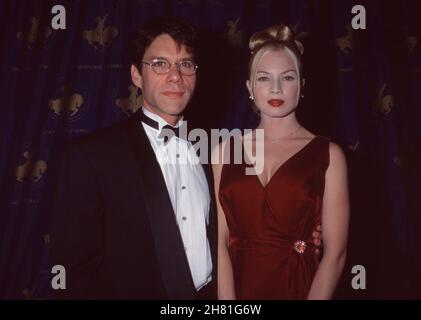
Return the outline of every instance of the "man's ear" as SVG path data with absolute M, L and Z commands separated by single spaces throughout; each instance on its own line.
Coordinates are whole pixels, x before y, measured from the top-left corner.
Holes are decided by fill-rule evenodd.
M 131 67 L 131 76 L 133 84 L 137 87 L 141 89 L 142 89 L 142 77 L 138 69 L 135 65 L 132 64 Z

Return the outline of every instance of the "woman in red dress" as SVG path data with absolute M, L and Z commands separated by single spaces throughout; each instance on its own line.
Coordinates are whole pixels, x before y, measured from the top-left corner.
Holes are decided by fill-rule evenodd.
M 264 129 L 263 169 L 251 175 L 245 174 L 247 158 L 251 159 L 256 150 L 256 131 L 242 137 L 243 142 L 251 141 L 254 149 L 251 154 L 244 153 L 242 164 L 214 164 L 215 188 L 218 205 L 219 232 L 218 259 L 218 299 L 331 299 L 345 264 L 349 214 L 346 162 L 342 150 L 327 138 L 315 135 L 306 129 L 297 121 L 295 111 L 299 102 L 304 81 L 301 77 L 301 56 L 304 48 L 287 25 L 271 27 L 252 36 L 249 45 L 252 53 L 249 68 L 249 79 L 246 84 L 255 107 L 260 115 L 259 129 Z M 319 260 L 312 242 L 312 231 L 321 223 L 323 227 L 323 256 Z M 221 153 L 228 143 L 221 143 L 218 148 Z

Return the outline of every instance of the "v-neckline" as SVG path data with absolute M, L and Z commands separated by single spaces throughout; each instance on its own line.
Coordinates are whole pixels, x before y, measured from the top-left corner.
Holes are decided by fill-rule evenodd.
M 278 167 L 274 172 L 266 184 L 264 186 L 259 176 L 260 175 L 254 174 L 254 175 L 257 180 L 258 184 L 260 185 L 262 189 L 266 190 L 273 179 L 278 172 L 288 164 L 291 160 L 297 156 L 311 145 L 318 137 L 317 135 L 314 137 L 300 149 L 291 156 L 280 165 Z

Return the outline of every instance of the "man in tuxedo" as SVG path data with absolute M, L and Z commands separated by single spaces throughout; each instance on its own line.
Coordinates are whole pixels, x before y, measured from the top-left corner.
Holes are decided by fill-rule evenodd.
M 132 82 L 142 91 L 143 105 L 131 118 L 114 126 L 71 141 L 64 150 L 58 176 L 51 232 L 51 247 L 53 264 L 65 266 L 66 274 L 66 289 L 55 291 L 57 298 L 89 299 L 216 299 L 216 218 L 211 168 L 190 160 L 196 156 L 189 142 L 177 136 L 178 129 L 185 124 L 182 115 L 194 92 L 196 81 L 195 43 L 196 33 L 190 25 L 177 19 L 156 19 L 147 23 L 137 32 L 133 43 L 134 52 L 131 70 Z M 175 134 L 163 135 L 164 129 Z

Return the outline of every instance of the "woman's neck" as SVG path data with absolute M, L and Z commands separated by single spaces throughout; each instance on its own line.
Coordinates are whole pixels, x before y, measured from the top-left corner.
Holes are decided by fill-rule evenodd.
M 294 113 L 288 116 L 283 118 L 267 117 L 269 116 L 262 115 L 261 120 L 259 124 L 258 129 L 264 129 L 265 139 L 273 140 L 286 138 L 291 137 L 300 130 L 301 126 L 296 118 Z

